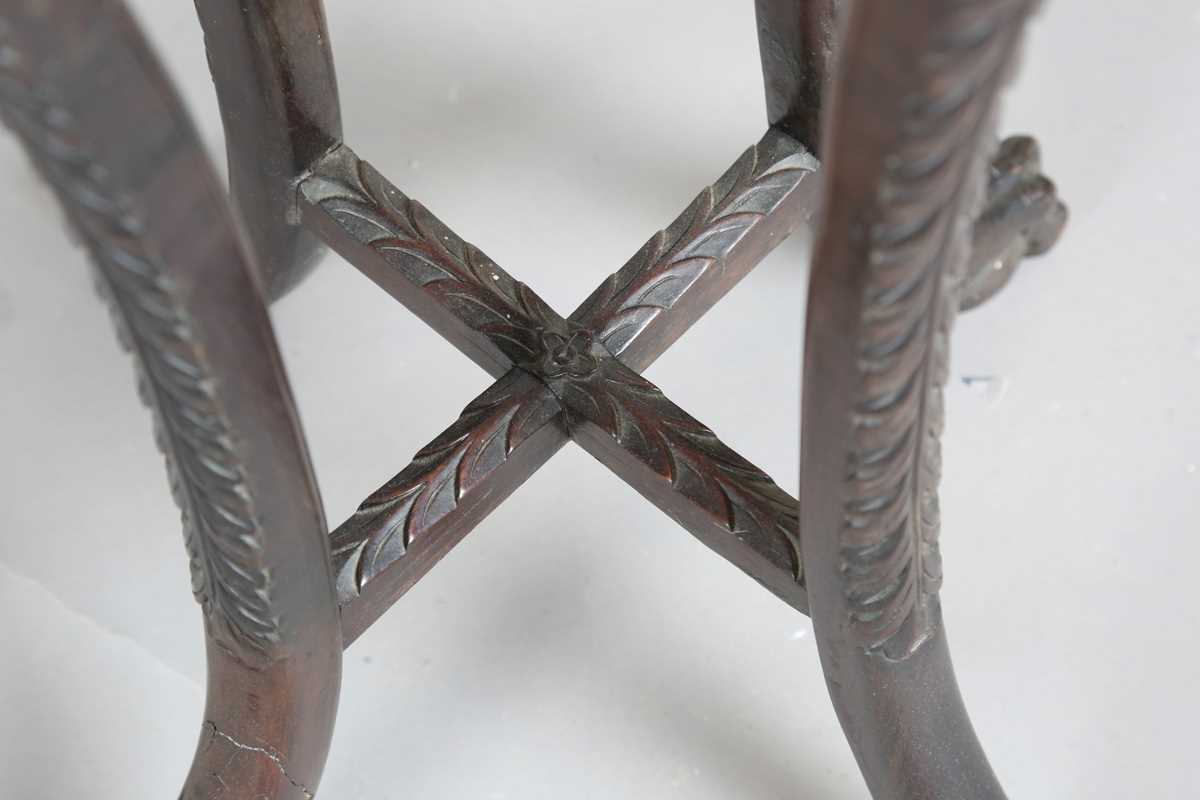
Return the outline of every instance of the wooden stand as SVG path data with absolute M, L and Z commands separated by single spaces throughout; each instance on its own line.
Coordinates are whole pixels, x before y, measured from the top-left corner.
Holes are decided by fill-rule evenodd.
M 93 261 L 123 340 L 135 356 L 182 513 L 195 590 L 206 622 L 209 659 L 208 708 L 182 798 L 313 798 L 329 747 L 338 698 L 342 651 L 565 443 L 575 441 L 708 546 L 800 612 L 812 615 L 833 701 L 874 798 L 995 798 L 1003 796 L 961 706 L 940 614 L 937 493 L 942 396 L 950 331 L 957 311 L 991 297 L 1025 257 L 1050 247 L 1066 217 L 1029 138 L 994 143 L 990 117 L 1031 7 L 1031 0 L 757 0 L 770 128 L 713 184 L 565 318 L 371 167 L 343 142 L 329 41 L 320 0 L 197 0 L 226 131 L 233 203 L 228 202 L 171 87 L 122 3 L 11 0 L 0 5 L 0 110 L 54 188 Z M 496 377 L 453 423 L 329 534 L 265 306 L 311 270 L 324 245 L 333 249 Z M 809 291 L 799 502 L 639 375 L 813 210 L 823 203 Z M 250 241 L 235 232 L 235 212 Z

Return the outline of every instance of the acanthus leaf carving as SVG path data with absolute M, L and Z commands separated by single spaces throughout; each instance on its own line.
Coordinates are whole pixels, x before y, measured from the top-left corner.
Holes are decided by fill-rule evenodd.
M 455 317 L 488 338 L 513 363 L 524 361 L 539 351 L 534 331 L 556 314 L 526 286 L 512 278 L 478 248 L 465 241 L 418 202 L 408 197 L 343 144 L 319 161 L 313 172 L 302 182 L 301 189 L 308 201 L 330 216 L 353 240 L 374 250 L 387 265 L 420 290 L 431 294 L 452 311 Z
M 547 381 L 562 403 L 569 427 L 587 424 L 596 426 L 671 486 L 676 493 L 735 538 L 794 577 L 798 584 L 804 584 L 799 545 L 798 507 L 796 501 L 760 469 L 725 445 L 710 429 L 672 403 L 659 388 L 596 346 L 599 369 L 584 378 L 563 377 Z
M 229 421 L 225 413 L 203 345 L 167 269 L 145 239 L 143 215 L 134 198 L 120 189 L 92 149 L 71 110 L 53 101 L 54 87 L 39 85 L 26 73 L 24 55 L 9 41 L 0 38 L 0 113 L 25 145 L 37 167 L 55 191 L 69 221 L 94 258 L 100 292 L 107 300 L 122 343 L 136 355 L 140 395 L 154 413 L 156 440 L 166 459 L 173 497 L 180 507 L 194 592 L 212 636 L 240 659 L 269 658 L 280 639 L 280 619 L 272 599 L 272 577 L 264 556 L 262 532 Z
M 857 368 L 859 379 L 852 410 L 852 448 L 847 458 L 841 568 L 852 629 L 860 647 L 900 661 L 915 652 L 940 624 L 937 593 L 943 580 L 938 542 L 940 522 L 937 488 L 941 473 L 942 394 L 947 379 L 950 331 L 957 311 L 975 215 L 979 207 L 986 170 L 977 147 L 991 118 L 990 98 L 1003 78 L 1026 5 L 1022 2 L 984 2 L 957 8 L 951 29 L 935 53 L 926 57 L 921 66 L 932 73 L 930 94 L 906 101 L 902 136 L 885 162 L 883 180 L 870 210 L 869 253 L 862 303 Z
M 572 316 L 573 321 L 593 329 L 597 340 L 618 358 L 657 317 L 671 309 L 707 272 L 723 269 L 728 255 L 749 230 L 770 215 L 799 184 L 818 169 L 818 161 L 795 141 L 781 134 L 769 134 L 767 138 L 748 149 L 713 185 L 704 189 L 672 225 L 654 235 L 619 271 L 611 275 Z
M 522 372 L 512 371 L 468 405 L 454 423 L 414 456 L 412 463 L 364 501 L 350 521 L 335 532 L 331 541 L 339 598 L 353 597 L 360 593 L 368 582 L 405 556 L 411 546 L 423 539 L 434 526 L 455 512 L 473 490 L 486 486 L 490 477 L 528 437 L 558 413 L 558 408 L 541 384 L 532 384 Z

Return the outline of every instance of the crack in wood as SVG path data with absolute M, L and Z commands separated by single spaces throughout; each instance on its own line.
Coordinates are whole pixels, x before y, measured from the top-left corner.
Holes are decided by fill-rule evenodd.
M 284 778 L 294 787 L 303 793 L 307 800 L 313 800 L 315 793 L 302 783 L 291 777 L 286 768 L 283 758 L 277 753 L 267 747 L 248 745 L 243 743 L 233 736 L 223 731 L 212 720 L 206 720 L 204 724 L 210 731 L 210 748 L 216 739 L 222 739 L 237 751 L 254 753 L 263 757 L 270 761 Z M 221 772 L 215 772 L 211 775 L 221 783 L 224 788 L 229 788 L 225 785 Z M 227 768 L 232 762 L 232 756 L 225 766 Z

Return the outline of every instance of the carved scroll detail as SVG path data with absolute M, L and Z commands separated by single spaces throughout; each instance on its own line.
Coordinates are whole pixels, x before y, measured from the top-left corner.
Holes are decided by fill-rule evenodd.
M 1036 141 L 1026 136 L 1012 136 L 1000 144 L 989 165 L 987 200 L 974 229 L 969 271 L 965 279 L 960 302 L 960 311 L 970 310 L 984 303 L 1006 286 L 1024 259 L 1045 253 L 1057 242 L 1067 221 L 1068 209 L 1058 198 L 1055 184 L 1042 173 L 1040 152 Z
M 658 316 L 670 310 L 688 290 L 712 270 L 724 270 L 727 257 L 741 238 L 755 225 L 778 208 L 802 181 L 818 169 L 818 161 L 791 138 L 773 132 L 746 151 L 715 184 L 703 190 L 672 225 L 654 235 L 620 270 L 609 277 L 572 317 L 573 321 L 592 328 L 598 341 L 618 358 Z
M 563 381 L 590 380 L 615 356 L 597 341 L 603 330 L 617 332 L 607 341 L 629 358 L 634 340 L 645 350 L 634 362 L 655 356 L 802 219 L 802 214 L 771 214 L 805 206 L 796 189 L 817 165 L 796 141 L 773 130 L 745 154 L 666 231 L 659 234 L 616 275 L 610 277 L 568 321 L 523 287 L 343 147 L 328 154 L 300 184 L 306 218 L 333 247 L 397 298 L 421 313 L 436 305 L 435 324 L 452 319 L 480 336 L 461 337 L 461 327 L 452 330 L 452 340 L 467 352 L 485 341 L 519 369 L 509 372 L 464 411 L 461 417 L 333 533 L 331 540 L 345 632 L 370 621 L 379 602 L 388 602 L 448 548 L 499 490 L 509 491 L 528 476 L 509 471 L 516 450 L 537 433 L 539 444 L 522 452 L 522 460 L 537 461 L 568 437 L 554 387 Z M 794 597 L 803 595 L 785 575 L 799 575 L 795 549 L 784 535 L 765 545 L 756 538 L 758 527 L 773 528 L 753 482 L 768 479 L 728 451 L 722 478 L 704 491 L 726 485 L 729 496 L 714 506 L 715 519 L 694 513 L 690 526 L 726 525 L 746 540 L 775 566 L 771 579 Z M 779 501 L 791 518 L 782 525 L 795 537 L 795 501 L 785 495 Z M 707 429 L 692 420 L 692 450 L 699 452 Z M 685 310 L 678 301 L 685 296 L 704 295 Z M 678 507 L 699 508 L 693 500 L 680 496 Z M 735 520 L 725 522 L 732 506 L 739 509 Z M 664 320 L 663 330 L 647 330 Z
M 947 375 L 949 334 L 956 312 L 972 221 L 961 209 L 977 210 L 985 171 L 975 150 L 990 119 L 992 96 L 1005 74 L 1028 3 L 1021 0 L 989 0 L 982 2 L 951 2 L 953 19 L 937 49 L 922 61 L 929 93 L 906 100 L 902 137 L 888 159 L 870 218 L 870 251 L 864 290 L 858 358 L 859 382 L 853 401 L 853 445 L 847 461 L 847 497 L 841 543 L 843 577 L 853 628 L 862 647 L 899 660 L 914 652 L 939 624 L 936 596 L 942 577 L 937 538 L 940 524 L 937 490 L 941 469 L 942 391 Z
M 88 144 L 70 110 L 49 100 L 54 88 L 34 84 L 24 70 L 22 55 L 3 37 L 6 27 L 0 19 L 0 113 L 24 143 L 39 170 L 54 188 L 67 216 L 95 259 L 101 293 L 107 296 L 122 343 L 136 354 L 141 398 L 154 410 L 157 443 L 166 457 L 173 495 L 181 510 L 194 591 L 213 637 L 234 653 L 265 655 L 279 640 L 280 619 L 273 608 L 271 573 L 264 563 L 262 533 L 228 421 L 216 392 L 203 350 L 171 278 L 141 236 L 144 220 L 132 200 L 117 187 Z

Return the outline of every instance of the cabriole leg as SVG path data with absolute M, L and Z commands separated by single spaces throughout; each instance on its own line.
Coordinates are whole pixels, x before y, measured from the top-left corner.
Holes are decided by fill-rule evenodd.
M 994 99 L 1007 74 L 1031 1 L 1020 0 L 911 0 L 905 3 L 853 0 L 844 6 L 842 53 L 825 129 L 827 201 L 812 268 L 806 326 L 802 436 L 801 536 L 811 612 L 831 697 L 874 798 L 891 800 L 1003 798 L 1000 787 L 974 734 L 954 678 L 938 596 L 941 580 L 937 487 L 941 469 L 942 390 L 947 378 L 949 339 L 971 251 L 971 226 L 984 199 L 984 145 L 990 141 Z
M 141 394 L 154 413 L 157 438 L 168 462 L 173 492 L 182 512 L 193 585 L 206 624 L 209 671 L 208 701 L 195 760 L 181 795 L 187 800 L 250 798 L 257 800 L 300 800 L 314 796 L 330 741 L 340 682 L 342 640 L 321 506 L 259 284 L 233 224 L 223 192 L 172 89 L 125 8 L 119 1 L 11 0 L 0 5 L 0 110 L 58 196 L 66 216 L 95 261 L 98 284 L 111 305 L 118 332 L 139 366 Z

